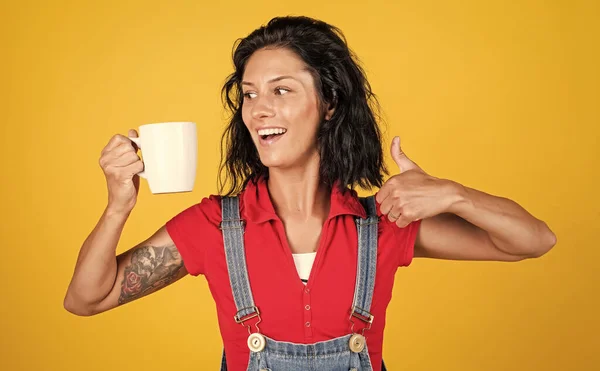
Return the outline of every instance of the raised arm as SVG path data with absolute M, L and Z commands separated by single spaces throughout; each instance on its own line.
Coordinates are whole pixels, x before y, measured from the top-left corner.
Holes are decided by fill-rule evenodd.
M 422 220 L 415 245 L 415 256 L 443 259 L 464 260 L 518 261 L 523 259 L 540 257 L 550 250 L 556 243 L 556 237 L 546 224 L 532 215 L 514 201 L 469 188 L 452 181 L 438 178 L 429 175 L 403 153 L 397 138 L 392 145 L 392 156 L 401 170 L 400 174 L 394 176 L 387 181 L 377 194 L 381 212 L 401 228 L 416 220 Z
M 117 256 L 116 250 L 124 226 L 136 202 L 139 183 L 138 173 L 143 169 L 143 165 L 131 141 L 123 136 L 115 135 L 101 153 L 100 164 L 105 174 L 108 188 L 108 204 L 98 223 L 84 242 L 80 250 L 72 277 L 64 299 L 64 308 L 77 315 L 87 316 L 97 314 L 154 292 L 178 280 L 187 274 L 181 257 L 164 226 L 145 241 Z M 137 135 L 134 131 L 129 135 Z

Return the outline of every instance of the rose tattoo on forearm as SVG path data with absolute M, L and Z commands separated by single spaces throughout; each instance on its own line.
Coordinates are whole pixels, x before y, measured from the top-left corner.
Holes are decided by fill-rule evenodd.
M 148 246 L 144 246 L 135 250 L 132 255 L 130 264 L 125 268 L 124 273 L 119 300 L 119 305 L 140 297 L 151 291 L 158 289 L 167 285 L 175 279 L 180 269 L 183 265 L 182 259 L 174 245 L 164 246 L 165 247 Z

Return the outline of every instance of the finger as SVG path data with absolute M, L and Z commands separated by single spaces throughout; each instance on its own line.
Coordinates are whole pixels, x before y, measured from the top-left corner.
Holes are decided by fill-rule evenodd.
M 127 142 L 121 144 L 111 150 L 107 152 L 103 152 L 100 158 L 99 163 L 102 168 L 107 168 L 111 166 L 122 166 L 123 162 L 121 157 L 127 154 L 134 154 L 137 158 L 137 153 L 131 145 L 131 143 L 128 139 Z
M 129 129 L 128 133 L 128 137 L 133 138 L 137 138 L 139 137 L 137 131 L 133 129 Z M 135 151 L 137 151 L 139 148 L 137 144 L 135 142 L 131 141 L 131 143 Z
M 124 170 L 128 175 L 132 177 L 138 174 L 144 170 L 144 163 L 140 160 L 139 160 L 123 168 L 123 172 Z
M 396 220 L 396 225 L 401 228 L 404 228 L 414 221 L 418 220 L 414 213 L 409 210 L 404 210 L 404 211 L 400 217 Z
M 384 215 L 388 215 L 391 210 L 392 210 L 394 206 L 395 200 L 391 198 L 387 198 L 383 203 L 381 203 L 379 208 L 381 213 Z
M 396 225 L 401 228 L 405 228 L 406 227 L 410 224 L 414 222 L 418 221 L 421 219 L 416 219 L 412 220 L 412 219 L 401 216 L 396 222 Z
M 394 187 L 390 184 L 389 179 L 379 190 L 375 196 L 376 201 L 380 204 L 382 204 L 387 199 Z
M 391 155 L 394 161 L 399 168 L 400 169 L 400 173 L 405 172 L 409 170 L 419 169 L 416 163 L 409 159 L 402 149 L 400 143 L 400 137 L 396 136 L 392 141 L 391 150 Z
M 102 152 L 103 154 L 109 152 L 121 144 L 131 142 L 128 138 L 122 135 L 118 134 L 117 134 L 113 136 L 105 147 Z
M 117 167 L 126 167 L 138 161 L 141 161 L 140 157 L 134 152 L 129 152 L 124 154 L 120 157 L 112 161 L 111 165 Z
M 116 159 L 127 153 L 136 153 L 135 149 L 132 145 L 132 141 L 128 141 L 125 143 L 123 143 L 116 147 L 108 153 L 106 155 L 113 159 Z
M 395 223 L 399 228 L 403 228 L 407 227 L 410 223 L 410 221 L 405 218 L 403 218 L 402 216 L 396 220 Z
M 399 202 L 400 201 L 396 198 L 389 197 L 380 205 L 379 209 L 382 215 L 387 216 L 391 222 L 395 222 L 399 218 L 402 213 L 402 207 Z
M 387 215 L 389 221 L 393 223 L 398 222 L 396 221 L 402 217 L 402 213 L 400 208 L 396 207 L 392 207 L 392 208 Z

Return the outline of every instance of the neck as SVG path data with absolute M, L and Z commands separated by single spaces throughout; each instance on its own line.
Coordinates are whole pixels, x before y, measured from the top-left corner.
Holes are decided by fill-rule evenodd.
M 301 167 L 285 169 L 281 169 L 273 168 L 269 169 L 268 189 L 274 207 L 277 214 L 282 218 L 291 218 L 305 221 L 316 217 L 324 221 L 328 216 L 330 204 L 330 191 L 327 186 L 320 181 L 319 170 L 319 161 L 313 161 Z

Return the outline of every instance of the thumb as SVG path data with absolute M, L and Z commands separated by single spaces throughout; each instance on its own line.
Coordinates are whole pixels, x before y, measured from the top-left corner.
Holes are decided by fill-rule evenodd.
M 416 169 L 420 169 L 418 165 L 408 158 L 408 157 L 403 151 L 400 145 L 400 139 L 397 135 L 392 141 L 391 150 L 391 155 L 394 161 L 399 168 L 401 173 L 410 170 Z
M 128 132 L 128 137 L 131 138 L 138 138 L 139 136 L 136 130 L 132 129 L 129 129 Z M 138 145 L 136 143 L 132 142 L 132 145 L 137 152 L 139 149 Z

